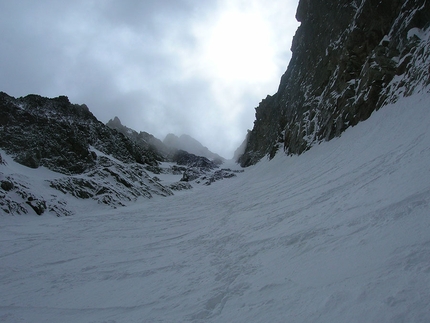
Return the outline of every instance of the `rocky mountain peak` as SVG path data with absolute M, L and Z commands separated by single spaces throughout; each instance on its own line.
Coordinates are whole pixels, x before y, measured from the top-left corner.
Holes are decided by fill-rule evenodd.
M 112 128 L 121 127 L 122 125 L 122 124 L 120 120 L 116 115 L 114 118 L 108 121 L 107 125 Z

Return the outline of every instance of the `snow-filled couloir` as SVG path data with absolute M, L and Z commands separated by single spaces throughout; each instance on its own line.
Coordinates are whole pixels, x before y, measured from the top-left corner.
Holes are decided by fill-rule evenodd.
M 70 217 L 3 216 L 1 228 L 0 271 L 0 320 L 6 322 L 326 322 L 430 322 L 430 131 L 429 94 L 424 91 L 378 110 L 366 121 L 346 130 L 341 137 L 319 144 L 298 157 L 278 153 L 272 161 L 264 160 L 231 179 L 181 192 L 169 197 L 156 196 L 150 200 L 139 200 L 133 205 L 118 209 L 83 210 Z

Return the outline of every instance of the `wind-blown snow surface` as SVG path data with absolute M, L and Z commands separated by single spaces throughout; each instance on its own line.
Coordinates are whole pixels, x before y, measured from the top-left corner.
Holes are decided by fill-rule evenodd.
M 341 137 L 315 147 L 301 156 L 290 157 L 280 154 L 272 161 L 264 161 L 248 169 L 236 178 L 218 182 L 209 187 L 203 186 L 165 198 L 157 197 L 123 209 L 95 211 L 62 218 L 26 216 L 1 216 L 0 321 L 9 322 L 367 322 L 430 322 L 430 125 L 429 94 L 422 94 L 401 100 L 376 112 L 370 119 L 346 131 Z

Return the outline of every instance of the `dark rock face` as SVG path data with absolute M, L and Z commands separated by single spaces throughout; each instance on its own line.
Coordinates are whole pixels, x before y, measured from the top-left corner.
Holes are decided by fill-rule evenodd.
M 313 144 L 339 136 L 348 127 L 368 118 L 372 112 L 403 95 L 410 95 L 413 91 L 430 83 L 429 75 L 430 67 L 428 37 L 421 37 L 428 31 L 430 24 L 430 2 L 423 0 L 340 0 L 333 1 L 314 0 L 300 0 L 296 16 L 301 23 L 293 40 L 292 47 L 293 55 L 287 70 L 283 76 L 277 93 L 264 99 L 256 109 L 256 118 L 253 129 L 249 134 L 244 154 L 238 160 L 242 166 L 248 166 L 255 163 L 265 156 L 273 157 L 280 147 L 288 154 L 299 154 L 309 149 Z
M 99 122 L 89 110 L 86 105 L 71 104 L 66 96 L 50 99 L 35 95 L 29 95 L 25 97 L 16 99 L 0 91 L 0 146 L 18 162 L 32 168 L 44 166 L 54 171 L 66 174 L 77 174 L 85 172 L 96 165 L 95 154 L 91 153 L 91 146 L 104 153 L 109 154 L 124 162 L 136 162 L 142 164 L 157 165 L 157 160 L 154 155 L 129 140 L 123 135 Z

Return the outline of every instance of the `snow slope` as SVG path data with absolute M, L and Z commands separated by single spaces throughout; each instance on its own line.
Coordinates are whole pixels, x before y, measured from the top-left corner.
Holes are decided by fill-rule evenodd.
M 290 157 L 280 154 L 271 161 L 262 161 L 235 178 L 177 193 L 172 197 L 142 200 L 129 207 L 113 210 L 93 210 L 69 217 L 2 216 L 0 231 L 0 322 L 338 322 L 430 322 L 430 131 L 429 94 L 417 94 L 375 112 L 370 119 L 346 131 L 341 137 L 314 147 L 303 155 Z

